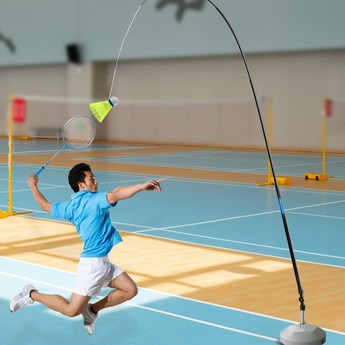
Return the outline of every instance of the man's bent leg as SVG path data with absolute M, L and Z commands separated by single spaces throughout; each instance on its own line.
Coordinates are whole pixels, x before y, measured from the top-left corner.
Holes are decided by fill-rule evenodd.
M 84 296 L 72 293 L 70 301 L 67 300 L 63 297 L 59 295 L 55 294 L 44 294 L 37 291 L 32 291 L 31 296 L 32 300 L 38 302 L 53 310 L 61 313 L 66 316 L 73 317 L 81 314 L 86 307 L 90 299 L 90 296 Z
M 123 272 L 118 276 L 111 281 L 108 287 L 116 289 L 111 291 L 108 295 L 99 301 L 92 305 L 92 310 L 96 313 L 105 308 L 111 307 L 122 303 L 133 298 L 138 292 L 137 286 L 130 276 L 125 272 Z

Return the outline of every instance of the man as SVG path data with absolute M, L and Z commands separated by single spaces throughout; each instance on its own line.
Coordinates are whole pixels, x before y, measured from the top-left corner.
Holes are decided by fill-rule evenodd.
M 10 310 L 14 312 L 34 302 L 38 302 L 49 308 L 69 317 L 73 317 L 82 314 L 86 331 L 92 336 L 99 310 L 120 304 L 134 297 L 137 293 L 137 286 L 130 276 L 118 266 L 110 262 L 107 255 L 116 244 L 122 241 L 121 236 L 112 225 L 108 209 L 116 205 L 118 201 L 129 198 L 144 190 L 161 191 L 160 183 L 165 180 L 151 180 L 142 184 L 118 187 L 108 192 L 98 192 L 98 182 L 89 165 L 84 163 L 76 164 L 70 171 L 68 178 L 71 187 L 75 193 L 69 201 L 52 203 L 48 201 L 38 188 L 38 177 L 31 175 L 27 181 L 35 200 L 42 210 L 50 213 L 55 218 L 65 219 L 74 224 L 79 235 L 84 244 L 84 249 L 81 255 L 70 301 L 59 295 L 42 294 L 32 285 L 25 286 L 21 292 L 10 301 Z M 107 296 L 93 304 L 89 303 L 91 297 L 97 295 L 102 289 L 107 287 L 113 288 Z

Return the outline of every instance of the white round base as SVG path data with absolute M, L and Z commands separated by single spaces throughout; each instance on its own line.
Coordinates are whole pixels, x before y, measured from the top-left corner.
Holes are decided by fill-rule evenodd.
M 326 333 L 320 328 L 316 326 L 306 324 L 302 325 L 303 324 L 298 324 L 289 327 L 283 330 L 280 335 L 280 343 L 284 345 L 323 345 L 326 341 Z

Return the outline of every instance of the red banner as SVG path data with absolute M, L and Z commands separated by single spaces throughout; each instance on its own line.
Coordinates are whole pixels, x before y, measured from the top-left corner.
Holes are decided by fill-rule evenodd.
M 332 116 L 333 107 L 333 103 L 331 99 L 325 99 L 324 104 L 324 112 L 326 117 L 328 117 Z
M 14 98 L 12 102 L 12 118 L 13 122 L 23 123 L 26 119 L 26 100 L 22 98 Z

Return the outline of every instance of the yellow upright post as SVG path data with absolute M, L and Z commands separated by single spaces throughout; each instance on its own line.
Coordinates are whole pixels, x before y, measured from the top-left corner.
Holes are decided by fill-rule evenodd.
M 327 116 L 328 116 L 325 101 L 324 103 L 322 121 L 322 171 L 321 175 L 327 178 L 326 173 L 326 160 L 327 140 Z
M 8 157 L 8 212 L 0 210 L 0 218 L 4 218 L 15 215 L 22 214 L 27 214 L 33 211 L 14 212 L 13 209 L 13 118 L 12 113 L 13 109 L 12 108 L 12 97 L 9 97 L 8 112 L 7 124 L 8 128 L 8 144 L 9 148 Z
M 322 165 L 322 169 L 321 173 L 308 173 L 304 174 L 304 178 L 308 180 L 326 181 L 329 178 L 335 177 L 333 176 L 327 176 L 326 173 L 326 162 L 327 140 L 327 117 L 331 116 L 332 114 L 332 100 L 330 99 L 324 99 L 322 103 L 322 110 L 321 133 Z
M 268 98 L 267 101 L 266 122 L 267 133 L 268 143 L 270 147 L 272 142 L 273 124 L 273 111 L 272 98 Z M 272 175 L 272 170 L 271 165 L 269 159 L 268 160 L 268 166 L 267 179 L 266 183 L 260 184 L 258 184 L 258 186 L 269 185 L 273 185 L 275 184 L 274 179 Z M 291 184 L 291 178 L 289 177 L 276 177 L 277 181 L 279 185 L 287 185 Z
M 13 126 L 12 109 L 11 102 L 12 104 L 12 100 L 11 97 L 9 102 L 8 109 L 8 114 L 9 112 L 8 121 L 9 148 L 8 159 L 8 211 L 11 215 L 13 212 Z
M 267 102 L 268 102 L 266 115 L 267 133 L 269 146 L 271 147 L 272 142 L 273 124 L 273 111 L 272 98 L 268 98 Z M 271 170 L 272 172 L 270 161 L 268 158 L 268 167 L 267 180 L 267 184 L 274 184 L 273 176 L 272 175 Z

